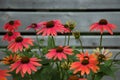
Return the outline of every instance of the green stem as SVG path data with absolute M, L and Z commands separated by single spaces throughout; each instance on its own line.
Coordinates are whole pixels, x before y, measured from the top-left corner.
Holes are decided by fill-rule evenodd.
M 70 39 L 70 35 L 68 35 L 68 40 L 67 45 L 69 46 Z
M 102 45 L 102 41 L 103 35 L 101 33 L 100 42 L 100 46 L 99 47 L 101 51 Z
M 84 54 L 84 51 L 81 39 L 79 37 L 78 41 L 79 40 L 82 51 Z
M 95 78 L 95 74 L 92 75 L 92 80 L 96 79 Z
M 52 41 L 54 48 L 55 46 L 55 41 L 53 35 L 52 37 L 53 43 Z
M 36 35 L 36 39 L 38 44 L 38 48 L 41 56 L 42 56 L 42 53 L 40 49 L 39 39 L 37 33 Z
M 65 34 L 65 36 L 64 47 L 66 44 L 66 38 L 67 38 Z

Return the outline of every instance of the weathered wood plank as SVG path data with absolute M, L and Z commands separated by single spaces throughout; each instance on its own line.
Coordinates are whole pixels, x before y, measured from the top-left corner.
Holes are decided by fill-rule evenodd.
M 0 8 L 5 9 L 104 9 L 108 8 L 106 9 L 111 9 L 111 8 L 113 9 L 120 8 L 119 3 L 120 5 L 120 0 L 0 0 Z
M 81 32 L 89 32 L 89 26 L 93 23 L 98 21 L 103 18 L 107 19 L 110 23 L 113 23 L 117 25 L 117 29 L 113 31 L 116 32 L 120 32 L 120 12 L 0 12 L 0 18 L 1 16 L 0 23 L 0 28 L 1 26 L 0 32 L 4 32 L 4 29 L 3 31 L 2 27 L 4 24 L 4 23 L 9 21 L 10 20 L 14 19 L 18 19 L 22 21 L 22 25 L 23 26 L 19 27 L 19 31 L 22 32 L 30 32 L 30 30 L 28 31 L 25 30 L 26 26 L 27 26 L 32 23 L 34 22 L 47 21 L 45 20 L 59 19 L 64 23 L 69 20 L 73 20 L 76 21 L 77 25 L 76 29 L 80 31 Z M 32 29 L 31 32 L 33 32 Z
M 120 36 L 103 36 L 103 46 L 108 47 L 113 47 L 114 48 L 115 47 L 120 48 Z M 99 40 L 100 36 L 81 36 L 81 40 L 83 41 L 83 46 L 86 47 L 99 47 Z M 56 45 L 64 45 L 64 38 L 66 37 L 62 36 L 56 36 L 55 39 Z M 80 46 L 79 41 L 75 40 L 73 36 L 71 36 L 70 42 L 70 46 Z M 5 41 L 0 41 L 1 45 L 0 43 L 1 48 L 3 46 L 7 46 L 7 42 Z M 44 43 L 44 45 L 47 45 L 47 37 L 42 38 L 45 40 Z M 26 37 L 30 37 L 34 39 L 36 42 L 35 36 L 23 36 Z M 41 38 L 43 37 L 39 36 L 40 39 L 43 39 Z M 2 37 L 3 36 L 0 36 L 0 40 Z

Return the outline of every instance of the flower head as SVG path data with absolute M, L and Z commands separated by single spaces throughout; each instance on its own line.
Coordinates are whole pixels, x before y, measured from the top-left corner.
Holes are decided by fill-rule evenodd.
M 39 63 L 40 59 L 34 58 L 29 58 L 25 56 L 23 57 L 19 60 L 14 63 L 10 66 L 11 70 L 11 71 L 16 70 L 16 74 L 18 74 L 20 72 L 23 78 L 25 74 L 28 73 L 29 75 L 33 72 L 32 71 L 36 72 L 37 71 L 36 67 L 39 66 L 43 66 Z
M 69 29 L 71 31 L 76 27 L 76 23 L 72 21 L 68 21 L 67 23 L 66 21 L 65 27 Z
M 26 30 L 28 30 L 32 28 L 32 29 L 36 30 L 40 29 L 38 28 L 41 26 L 36 23 L 32 23 L 31 25 L 27 26 Z
M 65 29 L 60 20 L 53 20 L 49 21 L 46 21 L 38 23 L 40 26 L 41 24 L 41 28 L 42 29 L 38 30 L 37 34 L 43 33 L 42 34 L 42 36 L 47 36 L 51 35 L 52 36 L 56 36 L 57 34 L 57 32 L 63 33 L 64 29 Z
M 79 39 L 80 37 L 80 32 L 78 31 L 74 31 L 73 34 L 75 38 L 75 39 Z
M 8 31 L 13 31 L 17 29 L 18 29 L 19 26 L 21 26 L 21 21 L 19 20 L 13 20 L 15 21 L 10 21 L 4 25 L 4 29 Z
M 7 80 L 6 76 L 10 76 L 11 75 L 7 73 L 10 71 L 6 70 L 0 70 L 0 80 Z
M 81 53 L 76 55 L 79 61 L 73 62 L 71 65 L 70 69 L 75 71 L 72 73 L 76 74 L 77 72 L 81 72 L 81 75 L 88 74 L 90 73 L 90 69 L 91 70 L 96 73 L 97 71 L 98 69 L 99 71 L 99 67 L 96 65 L 98 64 L 97 60 L 94 55 L 90 54 L 88 54 L 87 50 L 85 53 Z
M 66 47 L 60 46 L 56 47 L 58 48 L 50 49 L 49 51 L 46 55 L 46 56 L 48 59 L 52 59 L 53 57 L 54 60 L 59 59 L 57 60 L 67 59 L 67 55 L 72 55 L 73 54 L 72 51 L 74 51 L 70 48 L 68 47 L 70 46 L 64 46 Z
M 96 29 L 96 30 L 100 30 L 100 31 L 102 35 L 103 31 L 107 30 L 110 34 L 113 34 L 112 29 L 115 29 L 116 27 L 116 25 L 109 23 L 106 19 L 102 19 L 98 22 L 94 23 L 90 26 L 90 31 L 92 31 Z
M 12 41 L 13 40 L 18 36 L 20 36 L 20 33 L 18 32 L 13 32 L 9 31 L 3 36 L 3 40 Z
M 95 55 L 97 58 L 99 62 L 104 62 L 102 61 L 109 60 L 111 58 L 112 54 L 111 51 L 110 53 L 108 49 L 104 49 L 104 47 L 101 51 L 99 48 L 97 48 L 93 51 L 95 54 Z
M 68 70 L 70 68 L 71 62 L 66 61 L 61 63 L 61 67 L 66 70 Z
M 12 55 L 11 53 L 11 55 L 4 57 L 2 61 L 4 64 L 8 65 L 12 64 L 21 59 L 19 55 L 18 54 L 14 54 Z
M 24 47 L 25 48 L 29 48 L 29 45 L 33 46 L 33 39 L 29 38 L 24 38 L 20 36 L 19 36 L 14 39 L 16 40 L 11 41 L 8 46 L 8 49 L 12 51 L 13 52 L 17 52 L 18 50 L 22 51 Z

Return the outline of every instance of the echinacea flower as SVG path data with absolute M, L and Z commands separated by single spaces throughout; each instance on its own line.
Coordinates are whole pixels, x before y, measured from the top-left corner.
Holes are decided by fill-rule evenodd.
M 40 59 L 34 58 L 29 58 L 25 56 L 23 57 L 19 60 L 14 63 L 10 66 L 11 70 L 10 71 L 16 70 L 16 74 L 20 73 L 23 78 L 25 74 L 28 73 L 29 75 L 33 72 L 32 71 L 36 72 L 37 70 L 37 68 L 35 67 L 41 66 L 43 66 L 39 63 Z
M 76 31 L 72 32 L 75 38 L 75 39 L 79 39 L 80 37 L 80 32 L 79 31 Z
M 97 67 L 98 62 L 94 55 L 90 54 L 86 51 L 85 53 L 81 53 L 76 55 L 79 61 L 73 62 L 71 65 L 70 69 L 75 71 L 72 73 L 76 74 L 77 72 L 81 72 L 81 75 L 87 74 L 87 76 L 90 72 L 91 69 L 94 73 L 98 73 L 97 72 L 99 69 L 98 65 Z
M 32 23 L 31 25 L 27 26 L 26 30 L 32 29 L 36 30 L 40 29 L 38 28 L 41 26 L 36 23 Z
M 106 60 L 109 60 L 111 58 L 112 54 L 112 52 L 108 52 L 110 51 L 108 49 L 104 49 L 104 47 L 101 51 L 99 48 L 97 48 L 93 51 L 95 55 L 100 62 L 102 62 Z
M 18 50 L 21 51 L 24 49 L 22 48 L 29 48 L 29 45 L 33 46 L 33 39 L 29 38 L 24 38 L 20 36 L 19 36 L 14 39 L 16 40 L 11 41 L 8 46 L 8 49 L 12 51 L 13 52 L 17 52 Z
M 3 36 L 3 40 L 12 41 L 13 40 L 18 36 L 20 36 L 20 33 L 18 32 L 13 32 L 9 31 Z
M 102 19 L 98 22 L 94 23 L 90 26 L 90 31 L 96 30 L 100 30 L 100 31 L 102 35 L 103 31 L 107 30 L 111 35 L 113 34 L 112 29 L 115 29 L 116 27 L 116 25 L 109 23 L 106 19 Z
M 72 50 L 73 51 L 69 46 L 64 46 L 66 47 L 60 46 L 56 47 L 58 48 L 50 49 L 49 51 L 46 55 L 46 56 L 48 59 L 52 59 L 53 57 L 54 60 L 59 59 L 57 60 L 67 59 L 67 55 L 72 55 L 73 54 Z
M 8 65 L 12 64 L 21 59 L 19 55 L 18 54 L 14 54 L 12 55 L 11 53 L 11 55 L 4 57 L 2 61 L 4 64 Z
M 57 34 L 57 32 L 62 33 L 64 32 L 64 28 L 65 29 L 60 20 L 52 20 L 50 21 L 44 21 L 37 24 L 40 25 L 41 25 L 41 29 L 39 30 L 38 30 L 37 34 L 41 34 L 42 32 L 42 36 L 51 36 L 49 35 L 54 36 L 58 35 Z
M 10 21 L 4 25 L 4 29 L 8 31 L 13 31 L 17 29 L 18 29 L 19 26 L 21 26 L 21 21 L 19 20 L 13 20 L 15 21 Z
M 0 68 L 0 80 L 7 80 L 6 76 L 10 76 L 11 75 L 7 73 L 10 71 L 6 70 L 1 70 Z

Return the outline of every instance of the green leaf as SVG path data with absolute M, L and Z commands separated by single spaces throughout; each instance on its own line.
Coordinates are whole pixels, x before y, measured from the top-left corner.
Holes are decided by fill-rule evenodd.
M 101 80 L 105 74 L 102 72 L 98 72 L 96 75 L 94 80 Z
M 115 74 L 114 74 L 116 70 L 113 70 L 115 69 L 109 66 L 107 66 L 103 64 L 101 65 L 100 66 L 100 71 L 98 72 L 101 72 L 105 75 L 113 77 L 115 80 Z
M 105 64 L 103 65 L 107 66 L 110 66 L 112 62 L 112 60 L 108 60 L 104 62 Z
M 81 52 L 78 50 L 74 50 L 73 53 L 75 54 L 79 54 Z

